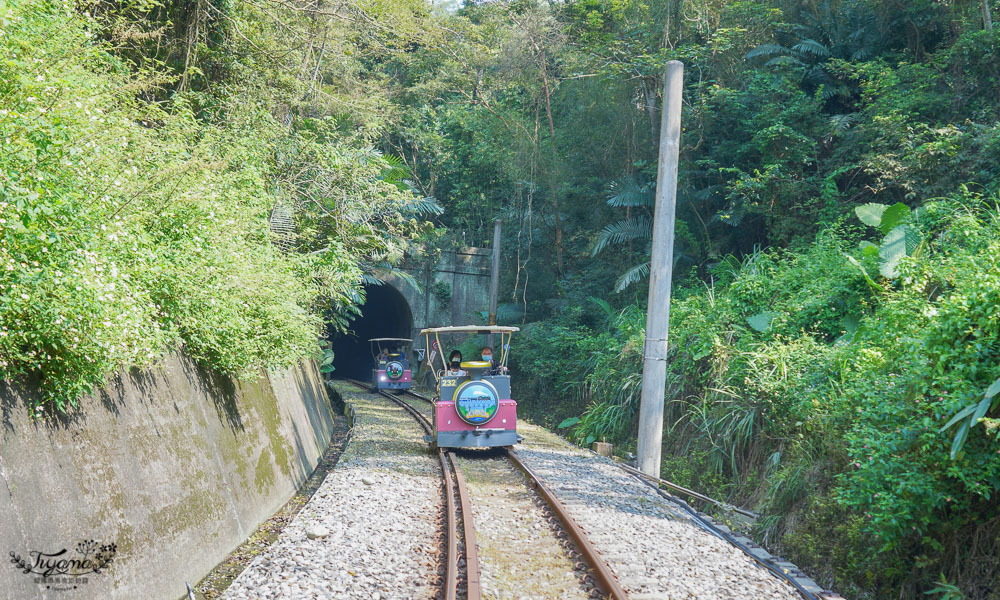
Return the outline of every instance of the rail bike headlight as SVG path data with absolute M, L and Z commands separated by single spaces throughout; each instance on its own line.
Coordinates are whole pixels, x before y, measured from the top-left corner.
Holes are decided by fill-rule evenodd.
M 379 378 L 379 380 L 383 382 L 387 381 L 387 377 L 385 375 L 381 375 Z

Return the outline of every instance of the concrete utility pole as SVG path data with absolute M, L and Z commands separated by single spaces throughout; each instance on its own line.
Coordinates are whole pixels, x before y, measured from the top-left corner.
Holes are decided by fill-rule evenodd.
M 637 449 L 639 470 L 657 478 L 660 474 L 669 315 L 671 287 L 679 146 L 680 141 L 683 79 L 683 63 L 671 60 L 666 66 L 664 81 L 664 104 L 662 113 L 650 273 L 641 398 Z
M 501 250 L 501 229 L 502 225 L 500 219 L 496 219 L 494 225 L 492 264 L 489 299 L 488 325 L 497 325 L 497 315 L 498 291 Z M 494 335 L 489 333 L 487 344 L 492 348 L 494 344 Z M 497 353 L 495 348 L 495 355 L 499 356 L 503 352 Z

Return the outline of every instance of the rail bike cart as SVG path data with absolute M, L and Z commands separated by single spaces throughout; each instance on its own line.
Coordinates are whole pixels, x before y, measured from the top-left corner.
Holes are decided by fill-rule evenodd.
M 374 338 L 369 340 L 371 351 L 375 364 L 372 377 L 374 387 L 381 390 L 408 390 L 411 386 L 411 371 L 406 351 L 412 340 L 404 338 Z
M 425 339 L 427 357 L 436 381 L 433 418 L 434 434 L 426 439 L 440 447 L 486 447 L 511 446 L 518 443 L 516 403 L 511 397 L 510 377 L 506 369 L 512 333 L 519 331 L 518 327 L 489 326 L 454 326 L 423 329 L 420 333 Z M 494 351 L 494 363 L 477 360 L 462 361 L 460 375 L 448 370 L 447 353 L 441 343 L 440 336 L 492 334 L 499 334 L 500 344 Z

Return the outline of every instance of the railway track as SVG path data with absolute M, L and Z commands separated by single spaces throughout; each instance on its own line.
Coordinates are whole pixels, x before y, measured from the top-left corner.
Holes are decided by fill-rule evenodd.
M 629 598 L 614 573 L 558 498 L 519 456 L 516 450 L 508 447 L 501 456 L 525 476 L 528 484 L 545 503 L 593 576 L 593 583 L 604 598 L 623 600 Z M 838 595 L 827 592 L 817 594 L 803 588 L 789 570 L 782 564 L 758 556 L 727 531 L 721 530 L 685 503 L 659 489 L 660 482 L 639 474 L 627 465 L 618 465 L 632 476 L 656 489 L 661 496 L 681 505 L 702 527 L 711 530 L 713 534 L 746 553 L 763 568 L 790 584 L 805 600 L 837 599 Z M 469 599 L 481 598 L 478 557 L 471 505 L 463 476 L 454 453 L 443 449 L 437 449 L 443 472 L 453 474 L 458 492 L 464 531 Z M 452 593 L 445 598 L 456 598 L 457 561 L 454 495 L 450 481 L 446 476 L 446 493 L 449 499 L 448 511 L 449 525 L 449 555 L 447 587 Z M 432 399 L 407 389 L 401 396 L 378 391 L 415 417 L 429 435 L 433 435 L 433 427 L 423 413 L 401 397 L 407 396 L 433 406 Z M 363 382 L 350 382 L 370 392 L 376 392 Z
M 596 587 L 604 598 L 610 598 L 614 600 L 625 600 L 629 598 L 608 566 L 588 539 L 583 531 L 556 496 L 517 455 L 516 450 L 505 449 L 504 457 L 525 476 L 529 484 L 539 495 L 560 523 L 563 530 L 572 541 L 581 557 L 594 575 Z M 379 392 L 403 407 L 419 419 L 426 430 L 431 433 L 430 425 L 425 416 L 408 403 L 391 394 Z M 410 390 L 405 390 L 403 395 L 415 398 L 432 406 L 433 400 Z M 469 524 L 472 514 L 470 505 L 462 505 L 462 513 L 470 517 L 464 519 L 467 531 L 471 528 Z M 461 474 L 453 453 L 438 448 L 438 452 L 447 455 L 457 473 Z M 351 382 L 367 389 L 371 387 L 359 382 Z M 473 530 L 471 539 L 467 533 L 466 539 L 475 541 Z M 477 594 L 478 592 L 478 563 L 476 563 L 477 577 Z M 462 496 L 467 503 L 468 494 Z
M 457 490 L 458 507 L 461 511 L 465 561 L 465 596 L 467 600 L 481 600 L 480 573 L 475 531 L 470 500 L 464 476 L 451 452 L 438 448 L 437 453 L 445 486 L 446 506 L 446 538 L 447 552 L 444 591 L 445 600 L 457 600 L 459 596 L 459 561 L 457 516 L 455 503 Z M 350 383 L 372 393 L 377 393 L 399 405 L 415 418 L 428 435 L 433 435 L 433 428 L 429 420 L 418 410 L 395 395 L 376 389 L 365 383 L 348 379 Z
M 607 597 L 617 600 L 625 600 L 627 596 L 608 566 L 588 539 L 583 530 L 570 515 L 567 510 L 554 494 L 518 456 L 515 450 L 511 448 L 505 448 L 505 457 L 520 471 L 524 474 L 528 481 L 530 486 L 536 490 L 560 522 L 564 530 L 571 539 L 584 559 L 595 575 L 599 590 Z M 406 394 L 433 405 L 432 400 L 414 392 L 408 390 Z

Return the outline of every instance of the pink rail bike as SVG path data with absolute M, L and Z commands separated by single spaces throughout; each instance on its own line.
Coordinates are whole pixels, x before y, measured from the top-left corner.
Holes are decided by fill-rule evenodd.
M 427 439 L 440 447 L 494 447 L 513 446 L 520 441 L 517 431 L 517 404 L 511 396 L 510 378 L 507 365 L 511 336 L 520 328 L 499 326 L 453 326 L 423 329 L 420 333 L 425 339 L 428 364 L 435 376 L 437 393 L 434 399 L 434 433 Z M 494 353 L 494 362 L 478 361 L 462 361 L 458 371 L 449 370 L 440 340 L 441 335 L 452 336 L 488 335 L 499 334 L 500 343 Z

